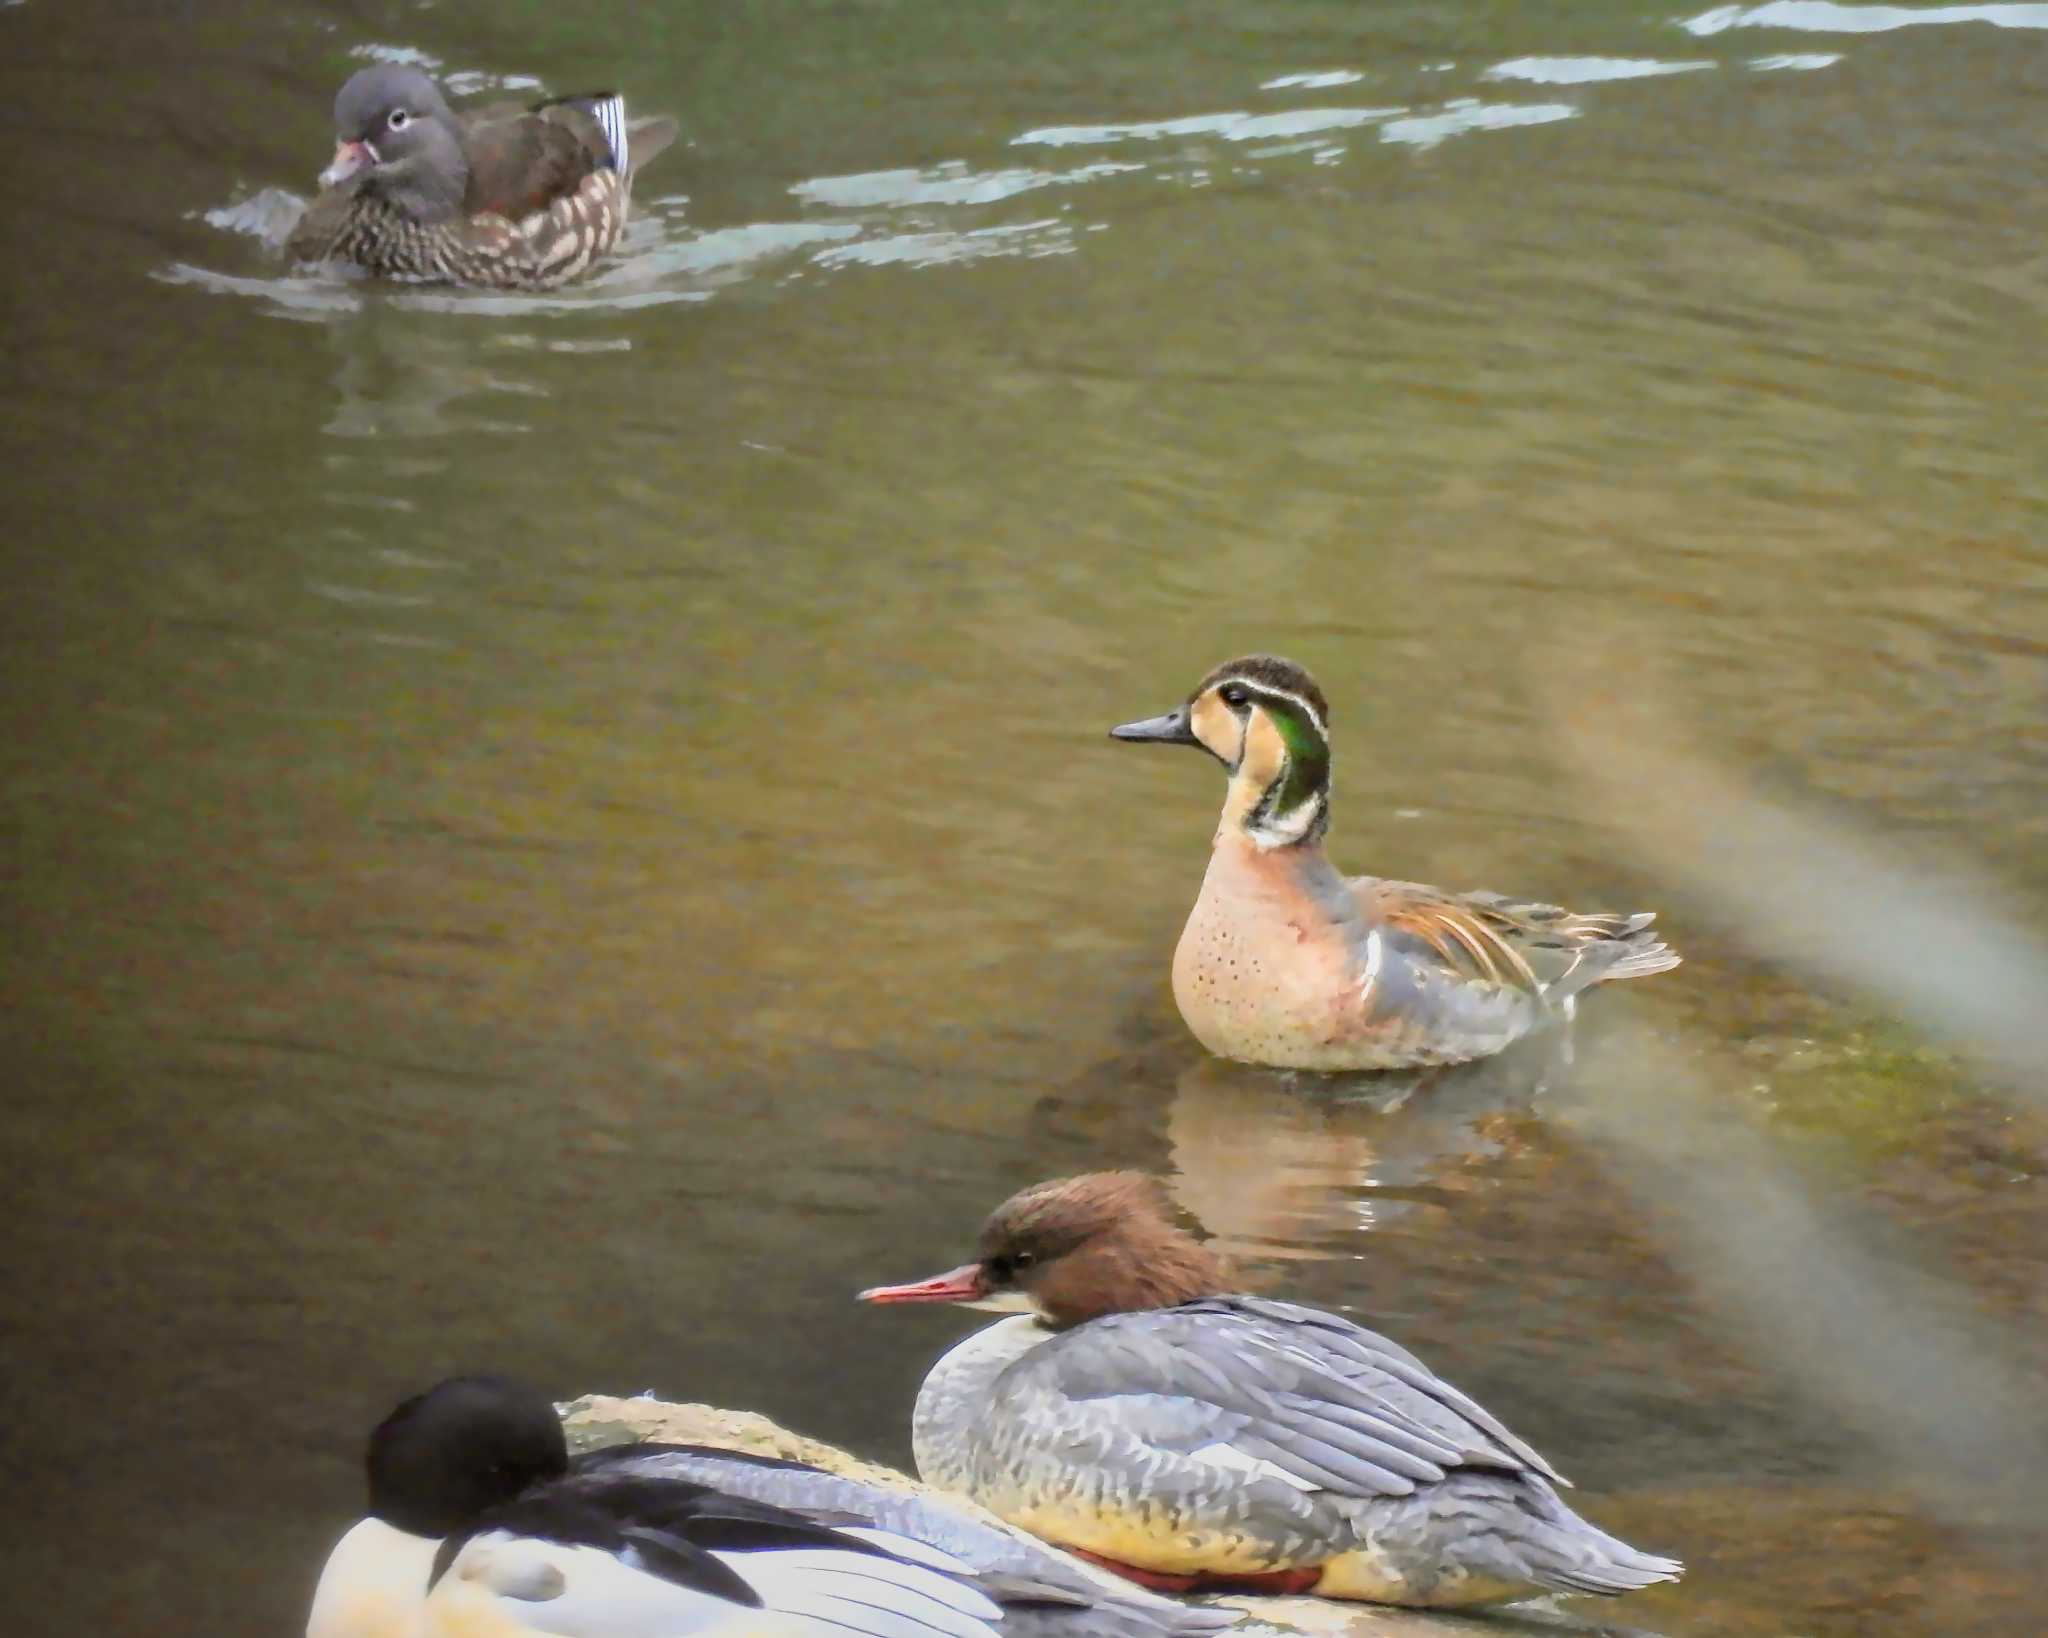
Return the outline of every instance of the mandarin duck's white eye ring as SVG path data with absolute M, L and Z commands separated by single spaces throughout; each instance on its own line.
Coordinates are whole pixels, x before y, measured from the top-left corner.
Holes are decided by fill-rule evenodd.
M 405 129 L 410 122 L 411 116 L 405 108 L 395 108 L 389 114 L 386 122 L 389 129 L 393 131 L 399 131 Z

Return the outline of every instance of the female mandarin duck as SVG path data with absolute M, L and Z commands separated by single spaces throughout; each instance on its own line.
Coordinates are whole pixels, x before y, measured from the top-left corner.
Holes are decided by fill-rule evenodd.
M 1220 1260 L 1172 1221 L 1162 1186 L 1139 1173 L 1089 1174 L 1026 1189 L 998 1208 L 981 1229 L 979 1260 L 923 1283 L 866 1290 L 865 1302 L 965 1302 L 1022 1297 L 1035 1312 L 984 1329 L 943 1356 L 923 1383 L 912 1420 L 916 1463 L 925 1481 L 964 1492 L 1010 1522 L 1161 1589 L 1234 1586 L 1417 1606 L 1477 1605 L 1552 1591 L 1616 1594 L 1679 1577 L 1680 1563 L 1640 1552 L 1582 1519 L 1558 1498 L 1556 1471 L 1494 1417 L 1398 1345 L 1339 1316 L 1308 1307 L 1231 1294 Z
M 750 1638 L 867 1634 L 882 1638 L 1195 1638 L 1229 1624 L 1232 1615 L 1109 1590 L 1057 1554 L 948 1505 L 790 1462 L 695 1446 L 632 1443 L 569 1459 L 560 1422 L 542 1394 L 497 1377 L 457 1377 L 403 1403 L 372 1433 L 368 1451 L 370 1513 L 333 1548 L 313 1599 L 306 1638 L 482 1638 L 539 1632 L 578 1638 L 672 1638 L 681 1633 Z
M 615 245 L 625 224 L 632 174 L 674 140 L 674 121 L 659 118 L 626 125 L 623 100 L 609 92 L 526 104 L 497 104 L 457 117 L 434 81 L 417 68 L 385 64 L 362 70 L 345 82 L 335 103 L 338 150 L 320 179 L 323 188 L 293 232 L 287 248 L 298 260 L 346 262 L 380 276 L 500 288 L 545 290 L 578 275 Z
M 1204 884 L 1175 952 L 1172 986 L 1180 1012 L 1202 1045 L 1220 1056 L 1276 1067 L 1323 1071 L 1376 1070 L 1456 1063 L 1496 1053 L 1549 1020 L 1570 1017 L 1578 993 L 1596 983 L 1663 972 L 1681 959 L 1649 930 L 1653 914 L 1582 913 L 1482 892 L 1453 893 L 1418 884 L 1339 874 L 1323 850 L 1329 815 L 1330 755 L 1326 698 L 1304 669 L 1280 658 L 1253 655 L 1218 666 L 1173 712 L 1111 729 L 1119 740 L 1200 746 L 1224 763 L 1231 777 Z

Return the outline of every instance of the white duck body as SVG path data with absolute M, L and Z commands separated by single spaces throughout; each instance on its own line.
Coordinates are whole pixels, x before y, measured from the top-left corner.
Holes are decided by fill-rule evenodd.
M 897 1638 L 1199 1638 L 1231 1622 L 1228 1612 L 1190 1608 L 1132 1589 L 1110 1589 L 1057 1553 L 938 1499 L 900 1494 L 791 1462 L 699 1447 L 638 1444 L 591 1452 L 571 1463 L 551 1405 L 539 1394 L 498 1378 L 454 1378 L 402 1405 L 372 1434 L 368 1460 L 372 1513 L 343 1536 L 326 1565 L 309 1614 L 307 1638 L 492 1638 L 542 1632 L 569 1638 L 775 1638 L 801 1633 Z
M 893 1490 L 798 1463 L 706 1447 L 646 1444 L 601 1451 L 581 1459 L 621 1473 L 687 1479 L 713 1484 L 726 1493 L 833 1518 L 857 1517 L 873 1528 L 936 1550 L 964 1564 L 984 1583 L 1037 1588 L 1059 1596 L 1005 1607 L 1004 1638 L 1199 1638 L 1235 1623 L 1236 1612 L 1186 1604 L 1129 1586 L 1117 1587 L 1029 1535 L 998 1526 L 942 1497 Z
M 434 1584 L 422 1611 L 420 1638 L 501 1638 L 542 1632 L 570 1638 L 763 1638 L 802 1634 L 860 1634 L 870 1638 L 999 1638 L 1003 1608 L 973 1585 L 965 1565 L 883 1532 L 846 1532 L 815 1526 L 812 1546 L 786 1544 L 668 1556 L 667 1550 L 690 1539 L 653 1526 L 630 1530 L 623 1547 L 529 1533 L 525 1529 L 487 1529 L 464 1540 Z M 727 1518 L 711 1534 L 714 1539 L 735 1521 Z
M 403 1638 L 413 1632 L 440 1538 L 408 1533 L 376 1517 L 366 1517 L 346 1532 L 331 1552 L 314 1593 L 305 1638 Z

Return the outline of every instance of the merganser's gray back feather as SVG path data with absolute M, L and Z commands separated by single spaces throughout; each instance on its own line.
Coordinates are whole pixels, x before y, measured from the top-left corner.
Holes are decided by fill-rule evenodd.
M 1078 1403 L 1143 1396 L 1139 1417 L 1173 1419 L 1172 1411 L 1151 1401 L 1179 1397 L 1213 1414 L 1203 1419 L 1208 1443 L 1222 1437 L 1312 1485 L 1367 1494 L 1405 1495 L 1461 1466 L 1558 1476 L 1541 1456 L 1463 1393 L 1444 1382 L 1404 1348 L 1337 1315 L 1290 1303 L 1227 1295 L 1138 1314 L 1112 1315 L 1051 1340 L 1006 1374 L 1002 1389 L 1028 1392 L 1027 1374 L 1043 1372 L 1060 1398 Z
M 1556 1495 L 1557 1473 L 1532 1447 L 1397 1343 L 1326 1311 L 1245 1296 L 1214 1296 L 1159 1309 L 1109 1314 L 1060 1332 L 1013 1318 L 967 1339 L 935 1366 L 921 1393 L 913 1423 L 920 1471 L 927 1481 L 966 1492 L 1002 1517 L 1085 1520 L 1146 1519 L 1163 1537 L 1210 1544 L 1219 1555 L 1254 1555 L 1274 1568 L 1367 1554 L 1405 1602 L 1466 1602 L 1473 1587 L 1489 1600 L 1537 1589 L 1615 1593 L 1677 1577 L 1677 1562 L 1639 1552 L 1580 1518 Z

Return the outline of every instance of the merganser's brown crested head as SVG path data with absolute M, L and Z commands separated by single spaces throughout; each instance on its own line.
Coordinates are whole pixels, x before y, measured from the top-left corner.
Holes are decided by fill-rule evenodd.
M 1122 741 L 1190 745 L 1209 750 L 1230 772 L 1231 784 L 1224 811 L 1224 827 L 1239 829 L 1262 849 L 1317 841 L 1327 828 L 1330 777 L 1329 708 L 1322 690 L 1302 667 L 1275 655 L 1250 655 L 1216 666 L 1175 711 L 1111 728 L 1111 736 Z
M 1007 1296 L 1021 1296 L 1048 1326 L 1062 1329 L 1112 1313 L 1168 1307 L 1232 1289 L 1223 1261 L 1176 1222 L 1167 1192 L 1158 1179 L 1134 1171 L 1093 1172 L 1035 1185 L 1012 1196 L 991 1214 L 981 1229 L 978 1260 L 926 1281 L 863 1290 L 858 1300 L 877 1303 L 942 1302 L 981 1304 Z

